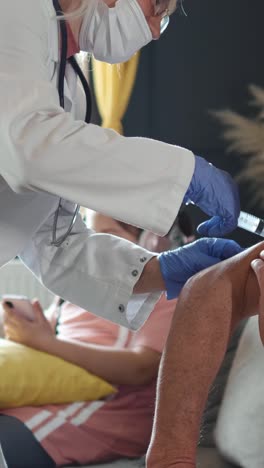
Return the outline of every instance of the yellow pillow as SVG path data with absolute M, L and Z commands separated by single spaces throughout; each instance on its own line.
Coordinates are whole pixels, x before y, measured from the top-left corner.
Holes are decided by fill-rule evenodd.
M 41 352 L 29 348 L 11 341 L 0 339 L 0 408 L 8 408 L 31 405 L 37 406 L 47 404 L 59 404 L 77 401 L 97 400 L 115 392 L 114 387 L 98 377 L 93 375 L 79 367 L 54 356 Z

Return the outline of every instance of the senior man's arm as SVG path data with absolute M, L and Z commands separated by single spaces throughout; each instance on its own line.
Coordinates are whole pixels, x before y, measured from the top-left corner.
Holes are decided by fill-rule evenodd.
M 218 371 L 224 357 L 230 337 L 239 321 L 247 316 L 257 314 L 259 299 L 259 286 L 251 266 L 251 261 L 259 256 L 264 247 L 264 242 L 226 261 L 200 273 L 191 279 L 184 288 L 179 298 L 163 358 L 159 380 L 156 414 L 151 442 L 147 457 L 147 468 L 195 468 L 196 450 L 201 419 L 210 387 Z

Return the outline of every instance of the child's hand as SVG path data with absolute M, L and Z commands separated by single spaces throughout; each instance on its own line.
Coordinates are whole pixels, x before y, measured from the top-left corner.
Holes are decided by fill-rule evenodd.
M 39 350 L 45 350 L 50 340 L 54 339 L 54 333 L 50 324 L 44 315 L 43 311 L 39 302 L 36 299 L 32 304 L 35 316 L 34 321 L 30 321 L 20 314 L 16 312 L 14 308 L 10 308 L 5 302 L 2 304 L 4 309 L 4 325 L 5 337 L 10 340 L 20 343 Z

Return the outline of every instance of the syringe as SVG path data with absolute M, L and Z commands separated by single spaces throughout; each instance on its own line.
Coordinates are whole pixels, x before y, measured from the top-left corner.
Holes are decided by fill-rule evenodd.
M 239 227 L 248 231 L 252 233 L 254 233 L 262 237 L 264 237 L 264 220 L 253 215 L 247 213 L 241 210 L 240 215 L 238 221 L 238 227 Z

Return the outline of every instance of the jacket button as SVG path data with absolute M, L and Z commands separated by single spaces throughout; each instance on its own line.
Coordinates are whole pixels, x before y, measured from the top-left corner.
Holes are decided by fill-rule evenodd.
M 122 313 L 125 311 L 125 308 L 123 304 L 120 304 L 118 308 L 121 314 Z
M 133 269 L 132 274 L 134 277 L 138 276 L 139 272 L 138 270 L 134 270 Z
M 141 264 L 142 263 L 146 262 L 147 258 L 148 257 L 143 257 L 141 258 L 140 259 Z

